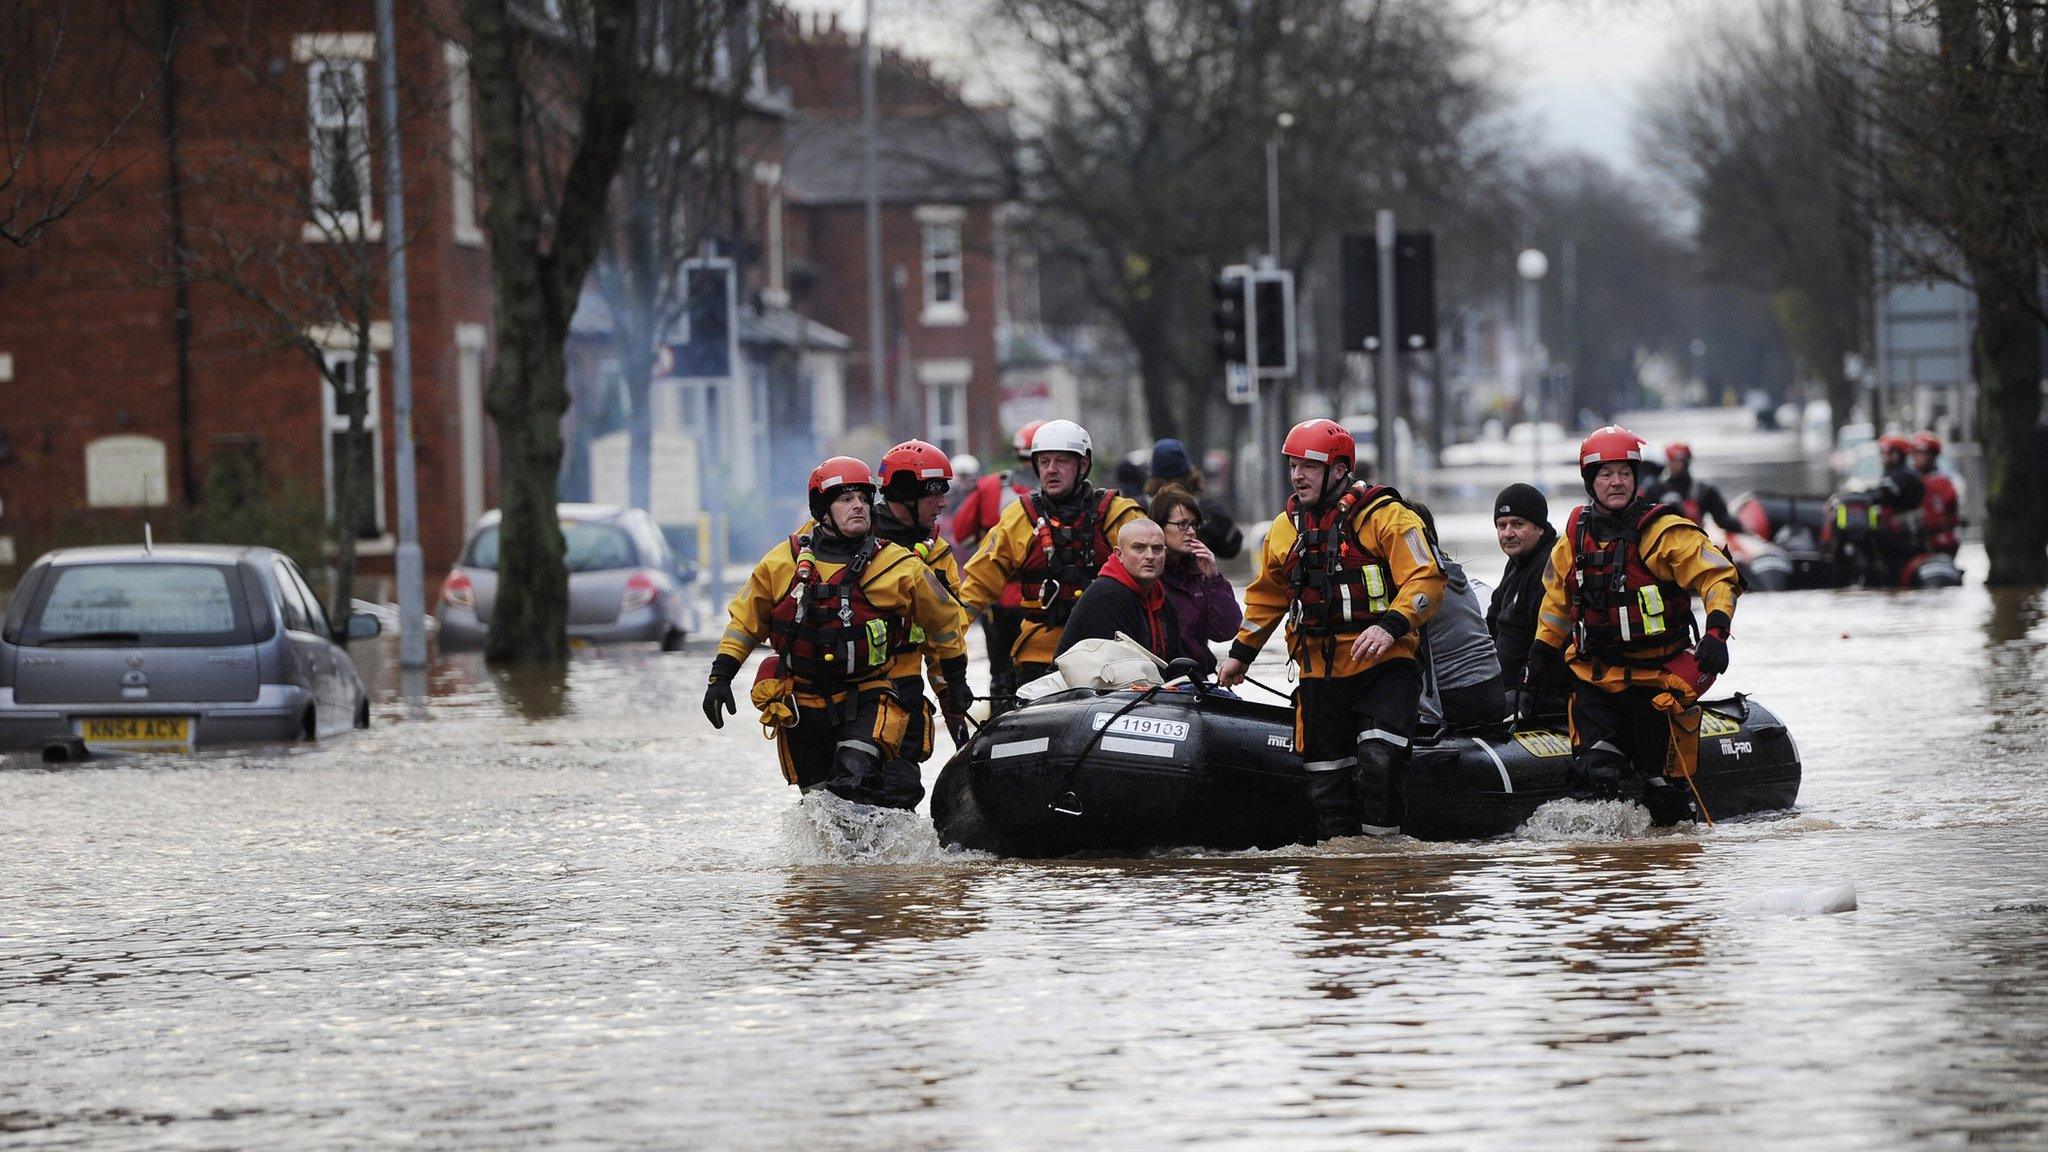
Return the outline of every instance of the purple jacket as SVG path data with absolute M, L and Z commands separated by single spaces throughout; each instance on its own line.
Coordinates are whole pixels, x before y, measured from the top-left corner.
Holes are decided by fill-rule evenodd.
M 1170 560 L 1162 577 L 1168 600 L 1175 612 L 1184 652 L 1199 662 L 1205 674 L 1215 671 L 1218 662 L 1209 649 L 1209 642 L 1233 639 L 1239 629 L 1244 615 L 1227 578 L 1220 574 L 1204 578 L 1197 567 L 1178 569 Z

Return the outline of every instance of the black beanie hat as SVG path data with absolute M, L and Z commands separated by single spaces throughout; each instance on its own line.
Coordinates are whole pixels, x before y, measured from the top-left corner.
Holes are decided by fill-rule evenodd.
M 1494 501 L 1493 516 L 1497 519 L 1503 516 L 1515 516 L 1539 525 L 1548 525 L 1548 511 L 1547 500 L 1540 490 L 1527 483 L 1515 483 L 1501 490 Z

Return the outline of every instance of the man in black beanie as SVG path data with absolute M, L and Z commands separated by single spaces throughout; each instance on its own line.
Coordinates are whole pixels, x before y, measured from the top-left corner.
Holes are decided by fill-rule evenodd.
M 1493 596 L 1485 621 L 1495 642 L 1512 713 L 1529 716 L 1562 712 L 1563 699 L 1530 700 L 1522 690 L 1529 648 L 1534 638 L 1544 594 L 1544 571 L 1558 534 L 1548 521 L 1547 501 L 1541 491 L 1528 483 L 1515 483 L 1503 489 L 1494 500 L 1493 511 L 1499 545 L 1509 560 Z

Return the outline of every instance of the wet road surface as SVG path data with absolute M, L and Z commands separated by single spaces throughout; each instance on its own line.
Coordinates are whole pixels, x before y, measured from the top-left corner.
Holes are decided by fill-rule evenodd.
M 385 695 L 371 731 L 318 746 L 0 771 L 0 1146 L 33 1148 L 1042 1148 L 1046 1147 L 1403 1148 L 2024 1148 L 2048 1144 L 2048 753 L 2048 611 L 2041 596 L 1971 588 L 1913 593 L 1816 592 L 1749 596 L 1739 612 L 1728 689 L 1755 693 L 1790 724 L 1806 763 L 1801 806 L 1791 816 L 1637 835 L 1545 824 L 1486 844 L 1355 843 L 1275 852 L 1019 863 L 944 852 L 921 815 L 863 819 L 782 786 L 770 748 L 745 715 L 712 733 L 697 709 L 709 652 L 587 655 L 559 683 L 494 676 L 467 660 L 438 666 L 423 702 Z M 1475 573 L 1498 571 L 1492 555 L 1467 549 Z

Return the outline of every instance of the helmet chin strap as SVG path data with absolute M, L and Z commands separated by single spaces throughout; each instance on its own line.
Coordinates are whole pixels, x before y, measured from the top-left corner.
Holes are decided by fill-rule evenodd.
M 1333 464 L 1327 467 L 1322 487 L 1318 494 L 1317 504 L 1324 503 L 1332 493 L 1349 483 L 1352 474 L 1349 466 L 1340 473 Z

